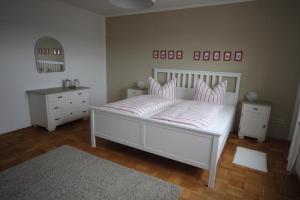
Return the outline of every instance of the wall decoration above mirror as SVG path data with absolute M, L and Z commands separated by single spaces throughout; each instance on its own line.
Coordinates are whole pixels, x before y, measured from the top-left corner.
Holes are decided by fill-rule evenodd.
M 56 39 L 49 37 L 41 37 L 36 43 L 34 52 L 35 50 L 36 65 L 38 73 L 61 72 L 65 71 L 64 51 L 62 46 Z

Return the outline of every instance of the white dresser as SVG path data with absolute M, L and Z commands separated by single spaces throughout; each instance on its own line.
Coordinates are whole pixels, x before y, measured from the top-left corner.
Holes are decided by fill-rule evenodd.
M 271 110 L 271 106 L 270 103 L 248 102 L 244 102 L 242 105 L 241 120 L 240 118 L 239 133 L 238 131 L 239 138 L 244 138 L 244 136 L 253 137 L 253 138 L 257 138 L 259 142 L 263 142 L 265 139 Z
M 68 89 L 59 87 L 57 88 L 52 88 L 37 90 L 32 90 L 27 92 L 29 99 L 30 112 L 31 120 L 32 125 L 45 127 L 49 131 L 53 131 L 58 126 L 65 123 L 78 119 L 83 118 L 87 118 L 89 115 L 89 88 L 85 87 L 79 87 L 75 89 Z

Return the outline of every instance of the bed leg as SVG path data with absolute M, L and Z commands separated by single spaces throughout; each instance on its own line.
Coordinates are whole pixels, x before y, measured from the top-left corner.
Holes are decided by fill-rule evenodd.
M 96 138 L 94 132 L 94 111 L 95 110 L 91 109 L 90 113 L 91 117 L 90 115 L 91 125 L 91 145 L 94 149 L 96 146 Z
M 212 189 L 214 189 L 215 183 L 216 172 L 217 166 L 217 160 L 218 144 L 218 138 L 219 140 L 218 136 L 214 136 L 213 139 L 212 150 L 210 163 L 209 174 L 208 187 Z

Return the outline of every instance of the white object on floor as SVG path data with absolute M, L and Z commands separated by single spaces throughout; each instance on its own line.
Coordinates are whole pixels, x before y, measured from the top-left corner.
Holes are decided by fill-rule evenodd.
M 264 172 L 268 172 L 267 167 L 267 154 L 262 152 L 245 148 L 241 147 L 237 147 L 233 162 L 235 164 L 253 169 Z

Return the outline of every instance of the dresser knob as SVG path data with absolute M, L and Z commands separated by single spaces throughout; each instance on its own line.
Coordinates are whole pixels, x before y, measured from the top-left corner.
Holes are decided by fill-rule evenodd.
M 60 107 L 54 107 L 54 110 L 58 109 Z
M 264 123 L 263 128 L 266 128 L 266 125 Z
M 254 109 L 253 107 L 253 110 L 257 110 L 259 109 L 255 107 Z
M 86 101 L 82 101 L 82 103 L 86 103 Z
M 70 103 L 71 104 L 72 104 L 71 100 Z
M 82 93 L 78 93 L 78 95 L 82 95 Z
M 56 97 L 59 98 L 59 99 L 63 97 L 61 96 Z
M 60 120 L 60 118 L 55 118 L 56 121 Z

